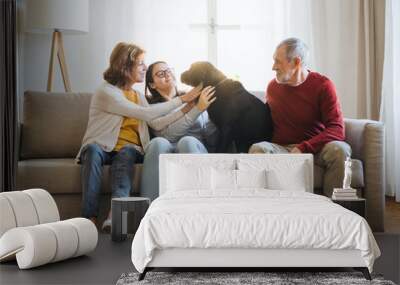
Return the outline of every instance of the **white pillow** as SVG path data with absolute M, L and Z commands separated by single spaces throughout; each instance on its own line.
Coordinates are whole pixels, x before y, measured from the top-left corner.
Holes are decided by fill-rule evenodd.
M 211 189 L 211 167 L 190 165 L 179 164 L 173 163 L 169 163 L 168 166 L 167 187 L 168 191 L 177 191 L 194 190 Z
M 281 171 L 274 169 L 267 171 L 268 188 L 274 190 L 302 191 L 306 192 L 307 186 L 307 182 L 308 180 L 304 173 L 303 167 L 303 163 L 295 165 L 290 171 Z
M 238 168 L 241 170 L 254 171 L 262 169 L 266 169 L 266 174 L 267 188 L 273 190 L 305 191 L 307 190 L 308 185 L 310 182 L 307 175 L 305 160 L 297 160 L 288 157 L 285 159 L 282 157 L 276 157 L 276 159 L 238 159 Z
M 235 170 L 236 174 L 237 188 L 266 188 L 268 187 L 267 180 L 267 172 L 264 168 L 263 170 Z
M 212 184 L 214 190 L 237 190 L 243 188 L 267 188 L 267 181 L 266 170 L 240 170 L 218 169 L 212 168 Z
M 226 169 L 220 169 L 212 168 L 212 188 L 215 190 L 236 190 L 236 170 Z

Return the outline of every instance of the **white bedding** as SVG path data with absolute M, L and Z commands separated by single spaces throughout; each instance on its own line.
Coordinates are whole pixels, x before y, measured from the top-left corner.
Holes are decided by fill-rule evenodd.
M 152 258 L 155 249 L 177 248 L 267 248 L 280 249 L 284 248 L 293 249 L 358 249 L 371 273 L 374 261 L 380 255 L 380 251 L 369 227 L 364 218 L 334 203 L 324 196 L 304 192 L 292 191 L 275 191 L 263 189 L 243 189 L 239 191 L 220 191 L 216 192 L 196 191 L 172 192 L 164 194 L 153 202 L 141 222 L 132 244 L 132 261 L 136 269 L 141 273 Z

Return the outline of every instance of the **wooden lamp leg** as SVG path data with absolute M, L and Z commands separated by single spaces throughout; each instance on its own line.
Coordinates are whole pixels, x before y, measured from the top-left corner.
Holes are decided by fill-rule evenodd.
M 54 74 L 54 64 L 57 52 L 58 52 L 58 32 L 54 30 L 52 38 L 52 42 L 50 58 L 49 68 L 47 86 L 47 90 L 49 93 L 52 89 L 52 86 Z
M 52 45 L 50 59 L 48 78 L 47 87 L 47 91 L 51 93 L 54 74 L 54 63 L 57 55 L 60 66 L 65 92 L 71 92 L 71 86 L 68 74 L 63 45 L 62 34 L 57 30 L 53 32 Z
M 62 34 L 60 32 L 58 38 L 59 42 L 58 57 L 60 65 L 64 86 L 66 92 L 71 92 L 71 86 L 68 74 L 67 66 L 66 64 L 64 51 Z

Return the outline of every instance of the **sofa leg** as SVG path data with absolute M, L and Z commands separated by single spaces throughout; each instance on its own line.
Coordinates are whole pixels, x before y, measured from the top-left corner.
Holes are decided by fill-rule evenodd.
M 362 272 L 366 280 L 372 280 L 371 276 L 367 267 L 357 267 L 353 269 L 356 269 L 354 270 L 360 271 Z

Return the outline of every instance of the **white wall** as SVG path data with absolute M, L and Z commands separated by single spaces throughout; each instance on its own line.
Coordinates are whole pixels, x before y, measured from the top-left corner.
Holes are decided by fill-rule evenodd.
M 99 85 L 102 80 L 102 74 L 107 66 L 109 56 L 114 45 L 119 41 L 131 41 L 133 40 L 129 34 L 123 33 L 127 30 L 119 27 L 129 25 L 130 17 L 130 10 L 133 9 L 133 1 L 122 1 L 90 0 L 89 9 L 90 13 L 89 18 L 89 33 L 82 35 L 63 35 L 65 53 L 71 85 L 74 92 L 92 92 Z M 38 90 L 42 91 L 46 90 L 48 70 L 50 55 L 52 34 L 30 34 L 23 31 L 24 24 L 25 0 L 19 0 L 19 18 L 21 30 L 19 34 L 19 40 L 22 51 L 19 56 L 21 57 L 20 62 L 22 66 L 20 78 L 21 90 Z M 56 62 L 55 74 L 53 84 L 53 91 L 63 92 L 64 88 L 58 63 Z M 123 9 L 119 7 L 118 2 L 124 2 Z
M 102 80 L 102 73 L 106 69 L 111 51 L 115 44 L 120 41 L 130 41 L 141 45 L 140 41 L 134 38 L 132 30 L 125 28 L 130 26 L 133 21 L 132 14 L 134 7 L 134 1 L 126 0 L 90 0 L 89 33 L 84 35 L 68 35 L 63 37 L 67 63 L 73 92 L 93 92 Z M 357 47 L 354 43 L 355 36 L 358 32 L 357 20 L 358 22 L 357 5 L 350 4 L 342 9 L 336 9 L 341 6 L 329 7 L 329 11 L 319 23 L 331 23 L 331 26 L 320 27 L 319 32 L 324 34 L 324 29 L 329 29 L 330 36 L 337 42 L 328 50 L 314 50 L 316 59 L 324 58 L 326 61 L 315 64 L 316 70 L 330 77 L 335 83 L 345 117 L 355 118 L 359 115 L 357 93 L 358 93 L 355 70 L 357 55 Z M 19 43 L 19 90 L 21 97 L 24 90 L 46 90 L 49 59 L 51 44 L 51 35 L 29 34 L 23 32 L 23 16 L 25 12 L 25 0 L 18 0 L 18 10 L 20 31 L 18 35 Z M 64 92 L 59 66 L 56 66 L 54 81 L 54 91 Z M 353 17 L 354 26 L 345 27 L 343 23 L 344 17 L 348 20 Z M 142 11 L 141 13 L 153 17 L 153 11 Z M 153 59 L 149 51 L 146 58 Z M 330 56 L 317 56 L 321 52 Z M 338 68 L 337 60 L 341 62 L 341 68 Z M 265 78 L 265 85 L 271 79 Z M 175 49 L 179 54 L 179 45 Z M 349 11 L 349 7 L 355 9 Z

